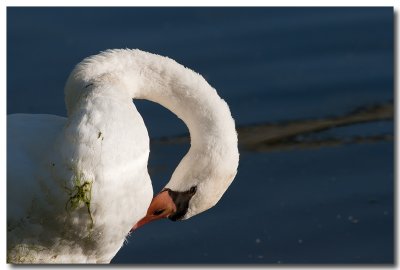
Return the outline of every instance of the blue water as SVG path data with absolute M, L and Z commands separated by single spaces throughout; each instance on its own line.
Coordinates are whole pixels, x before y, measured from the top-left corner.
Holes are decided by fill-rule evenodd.
M 238 125 L 320 118 L 341 115 L 363 106 L 393 102 L 393 8 L 7 8 L 7 112 L 66 114 L 63 98 L 63 89 L 66 78 L 74 66 L 85 57 L 110 48 L 136 48 L 168 56 L 202 74 L 227 102 Z M 390 263 L 394 262 L 393 190 L 394 182 L 393 141 L 382 141 L 365 144 L 346 144 L 334 147 L 268 152 L 242 151 L 238 175 L 218 206 L 185 222 L 162 221 L 148 225 L 135 232 L 114 259 L 112 263 L 302 263 L 313 264 Z M 162 188 L 187 149 L 188 145 L 167 145 L 153 144 L 150 158 L 150 170 L 156 192 Z M 188 131 L 183 123 L 165 109 L 151 102 L 137 101 L 137 105 L 153 138 L 180 134 Z M 340 136 L 393 134 L 393 120 L 336 128 L 319 134 L 319 138 Z

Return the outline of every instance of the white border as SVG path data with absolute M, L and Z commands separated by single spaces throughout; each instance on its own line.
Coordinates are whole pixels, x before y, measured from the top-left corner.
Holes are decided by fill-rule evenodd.
M 1 74 L 0 80 L 2 87 L 1 86 L 0 106 L 1 110 L 0 119 L 0 130 L 1 128 L 0 137 L 1 135 L 0 144 L 0 171 L 1 173 L 0 178 L 1 182 L 0 191 L 0 212 L 1 216 L 0 229 L 0 263 L 4 264 L 6 260 L 6 91 L 7 87 L 6 80 L 6 25 L 6 9 L 3 5 L 0 11 L 0 17 L 1 25 L 0 30 L 2 39 L 0 52 L 2 61 L 1 62 Z
M 132 1 L 122 0 L 104 1 L 72 0 L 68 1 L 56 0 L 58 1 L 50 0 L 39 0 L 35 1 L 31 0 L 3 0 L 6 6 L 227 6 L 227 2 L 231 6 L 394 6 L 398 4 L 398 0 L 368 0 L 362 1 L 330 0 L 306 0 L 302 1 L 298 0 L 297 1 L 291 0 L 268 1 L 250 0 L 246 1 L 240 0 L 232 0 L 228 1 L 224 0 L 199 0 L 195 1 L 171 0 L 170 1 L 160 0 Z
M 2 150 L 0 156 L 0 168 L 2 185 L 0 188 L 0 212 L 1 216 L 0 229 L 0 264 L 2 269 L 12 269 L 13 267 L 6 264 L 6 183 L 6 96 L 6 22 L 6 10 L 7 6 L 166 6 L 166 1 L 147 0 L 142 2 L 135 1 L 115 0 L 111 1 L 65 0 L 41 0 L 37 1 L 29 0 L 2 0 L 0 3 L 1 7 L 0 16 L 1 25 L 0 29 L 3 42 L 0 43 L 2 60 L 0 81 L 2 84 L 0 100 L 1 115 L 0 116 L 0 149 Z M 268 1 L 256 1 L 252 0 L 242 1 L 235 0 L 229 1 L 212 0 L 190 1 L 192 2 L 172 0 L 174 1 L 168 1 L 168 6 L 226 6 L 226 2 L 231 6 L 394 6 L 396 15 L 395 20 L 395 48 L 399 47 L 398 15 L 400 0 L 368 0 L 364 1 L 334 0 L 314 1 L 308 0 L 298 1 L 290 0 Z M 399 101 L 397 90 L 398 87 L 397 82 L 395 85 L 396 130 L 395 132 L 397 142 L 399 111 L 397 105 Z M 398 183 L 396 183 L 395 206 L 395 225 L 398 225 L 398 201 L 397 197 L 400 189 Z M 397 155 L 399 147 L 396 141 L 395 148 L 396 157 L 395 160 L 395 181 L 397 182 L 397 168 L 399 168 L 399 162 Z M 126 268 L 145 269 L 159 269 L 163 267 L 132 266 L 117 266 L 117 268 Z M 297 266 L 291 266 L 275 267 L 271 265 L 261 265 L 256 268 L 281 269 L 293 268 Z M 395 263 L 399 257 L 397 226 L 396 226 Z M 233 267 L 211 267 L 203 266 L 195 268 L 202 269 L 219 269 L 223 268 L 228 269 Z M 319 266 L 304 265 L 299 267 L 317 269 L 325 267 Z M 357 266 L 357 268 L 381 269 L 384 267 Z M 345 267 L 336 266 L 328 269 L 355 269 L 347 266 Z M 396 82 L 399 77 L 399 70 L 396 64 L 395 72 Z M 74 265 L 73 269 L 83 269 L 87 267 Z M 102 266 L 91 266 L 90 269 L 100 269 Z M 241 269 L 252 268 L 252 264 L 248 266 L 244 265 Z M 394 63 L 398 63 L 399 58 L 396 50 L 396 58 Z M 176 268 L 174 265 L 166 268 Z M 59 268 L 55 266 L 47 268 Z M 179 268 L 187 268 L 185 265 Z M 25 268 L 35 268 L 33 267 L 22 267 Z

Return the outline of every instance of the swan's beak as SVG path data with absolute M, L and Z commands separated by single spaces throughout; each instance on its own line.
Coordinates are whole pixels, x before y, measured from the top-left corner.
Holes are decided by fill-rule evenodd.
M 164 190 L 158 194 L 153 198 L 151 203 L 147 211 L 147 213 L 145 217 L 144 217 L 135 224 L 131 230 L 131 232 L 148 223 L 152 221 L 159 220 L 157 219 L 167 218 L 172 214 L 176 212 L 176 206 L 174 202 L 170 196 L 168 191 Z

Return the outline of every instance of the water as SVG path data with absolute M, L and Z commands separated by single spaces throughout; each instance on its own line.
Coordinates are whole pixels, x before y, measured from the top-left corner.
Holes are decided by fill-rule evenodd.
M 357 108 L 393 102 L 393 9 L 387 8 L 8 8 L 8 69 L 7 112 L 66 114 L 63 98 L 63 87 L 70 70 L 83 58 L 109 48 L 136 48 L 168 56 L 202 74 L 228 103 L 237 124 L 241 126 L 274 122 L 327 118 L 343 115 Z M 145 226 L 133 234 L 114 259 L 112 263 L 210 263 L 214 264 L 255 263 L 301 263 L 314 264 L 390 263 L 394 263 L 393 190 L 394 183 L 393 140 L 379 140 L 367 143 L 344 143 L 334 146 L 268 151 L 249 151 L 242 149 L 238 175 L 226 194 L 215 208 L 184 222 L 159 221 Z M 161 189 L 188 148 L 185 144 L 154 144 L 151 149 L 150 168 L 155 191 Z M 177 135 L 188 132 L 183 123 L 167 110 L 151 102 L 137 101 L 136 105 L 143 116 L 152 138 Z M 334 137 L 393 135 L 393 120 L 351 125 L 306 135 L 313 140 Z

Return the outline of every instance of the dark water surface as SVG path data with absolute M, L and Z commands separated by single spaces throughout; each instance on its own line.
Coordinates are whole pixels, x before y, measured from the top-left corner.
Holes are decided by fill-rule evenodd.
M 389 8 L 8 8 L 7 112 L 66 114 L 63 97 L 63 87 L 69 72 L 83 58 L 109 48 L 136 48 L 168 56 L 202 74 L 228 103 L 238 126 L 322 119 L 344 115 L 361 108 L 393 103 L 393 9 Z M 311 132 L 296 140 L 326 141 L 331 138 L 341 138 L 337 144 L 318 144 L 318 147 L 241 149 L 241 158 L 237 177 L 218 205 L 205 213 L 183 222 L 160 221 L 148 225 L 135 232 L 114 259 L 113 263 L 288 263 L 331 263 L 394 263 L 394 180 L 393 119 L 389 118 Z M 161 189 L 188 148 L 186 143 L 158 143 L 156 139 L 152 145 L 149 166 L 156 192 Z M 136 105 L 143 116 L 152 138 L 176 136 L 188 132 L 183 123 L 161 106 L 145 101 L 136 101 Z M 355 140 L 366 136 L 375 140 Z

